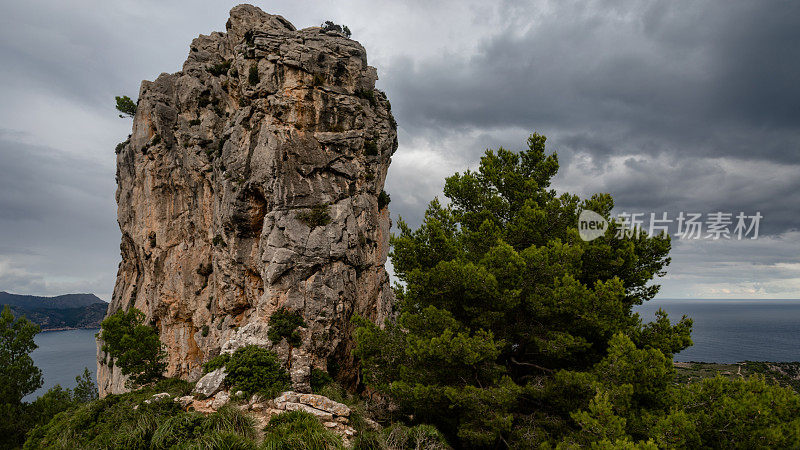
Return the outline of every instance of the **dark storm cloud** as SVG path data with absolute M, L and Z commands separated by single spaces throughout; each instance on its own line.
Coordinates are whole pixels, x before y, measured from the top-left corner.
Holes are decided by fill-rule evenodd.
M 603 152 L 646 151 L 762 159 L 799 163 L 800 90 L 797 85 L 800 68 L 800 4 L 770 5 L 755 3 L 636 2 L 627 5 L 633 8 L 616 15 L 593 10 L 580 12 L 562 6 L 519 36 L 509 28 L 483 41 L 476 54 L 466 59 L 456 54 L 417 62 L 401 59 L 385 71 L 391 74 L 386 82 L 404 126 L 458 128 L 508 126 L 556 130 L 566 142 L 590 135 L 589 145 L 575 148 Z M 652 6 L 635 9 L 641 3 Z
M 558 151 L 562 169 L 554 183 L 556 188 L 585 195 L 610 191 L 620 210 L 639 212 L 762 212 L 766 239 L 733 246 L 709 243 L 677 243 L 666 292 L 713 295 L 723 284 L 749 280 L 740 291 L 754 295 L 782 295 L 800 286 L 798 225 L 800 178 L 800 4 L 787 2 L 691 1 L 519 1 L 385 2 L 354 0 L 314 5 L 289 1 L 255 3 L 267 12 L 282 14 L 300 28 L 330 19 L 348 25 L 367 50 L 381 78 L 377 85 L 388 93 L 400 128 L 398 149 L 387 179 L 392 215 L 418 225 L 428 201 L 441 193 L 444 177 L 475 166 L 486 148 L 522 149 L 530 131 L 547 134 L 549 149 Z M 141 80 L 179 70 L 194 36 L 223 30 L 228 11 L 236 1 L 164 2 L 37 1 L 4 3 L 0 9 L 0 116 L 4 130 L 0 135 L 0 289 L 35 294 L 93 291 L 108 299 L 119 258 L 119 230 L 115 222 L 113 146 L 130 132 L 130 121 L 114 121 L 113 95 L 136 96 Z
M 447 55 L 415 62 L 405 57 L 392 62 L 384 79 L 400 123 L 412 133 L 448 134 L 465 130 L 515 127 L 519 130 L 539 131 L 548 134 L 550 147 L 558 150 L 565 171 L 582 152 L 594 158 L 590 172 L 603 179 L 609 157 L 616 155 L 647 155 L 649 159 L 630 159 L 620 177 L 608 176 L 597 186 L 616 195 L 618 206 L 651 210 L 693 208 L 711 212 L 722 208 L 767 211 L 766 231 L 774 233 L 797 228 L 800 202 L 793 193 L 800 189 L 800 177 L 771 178 L 771 166 L 762 166 L 767 172 L 746 171 L 753 162 L 796 166 L 800 160 L 800 4 L 736 2 L 619 2 L 616 9 L 595 3 L 582 10 L 570 2 L 557 5 L 522 33 L 519 7 L 508 18 L 509 27 L 483 40 L 473 56 Z M 474 161 L 486 147 L 482 143 L 464 149 Z M 514 149 L 523 147 L 522 132 L 516 132 Z M 735 165 L 742 168 L 743 175 L 730 175 Z M 496 141 L 493 147 L 509 143 Z M 533 8 L 523 13 L 535 15 Z

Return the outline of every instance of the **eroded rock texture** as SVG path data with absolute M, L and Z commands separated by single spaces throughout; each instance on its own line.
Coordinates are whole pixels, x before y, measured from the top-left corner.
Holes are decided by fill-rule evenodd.
M 354 377 L 350 319 L 355 312 L 379 323 L 390 313 L 393 297 L 384 268 L 388 249 L 389 211 L 377 205 L 391 157 L 397 146 L 396 127 L 386 95 L 374 89 L 376 69 L 367 65 L 365 49 L 357 42 L 319 28 L 296 30 L 289 21 L 244 4 L 233 9 L 225 32 L 195 38 L 182 71 L 142 83 L 131 138 L 118 148 L 117 193 L 122 259 L 109 313 L 136 306 L 157 329 L 168 351 L 168 375 L 193 380 L 200 378 L 202 363 L 213 356 L 249 343 L 267 346 L 288 359 L 288 343 L 272 344 L 267 337 L 269 315 L 281 306 L 301 313 L 308 327 L 302 328 L 302 346 L 291 350 L 291 371 L 296 390 L 306 390 L 310 368 L 340 369 L 343 377 Z M 125 391 L 123 375 L 98 354 L 98 378 L 101 394 Z

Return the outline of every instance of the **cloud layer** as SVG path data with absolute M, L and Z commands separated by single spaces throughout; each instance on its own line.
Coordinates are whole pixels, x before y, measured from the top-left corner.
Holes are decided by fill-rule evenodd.
M 548 147 L 558 152 L 562 167 L 554 187 L 583 195 L 599 192 L 613 193 L 619 211 L 654 212 L 762 212 L 761 238 L 755 241 L 676 242 L 670 274 L 663 282 L 664 297 L 800 297 L 800 201 L 795 193 L 800 189 L 800 45 L 800 4 L 786 2 L 680 1 L 377 2 L 361 0 L 309 5 L 286 1 L 256 4 L 267 11 L 282 14 L 300 28 L 329 20 L 348 24 L 380 72 L 379 86 L 389 94 L 400 129 L 400 142 L 387 183 L 393 214 L 417 225 L 427 202 L 441 192 L 444 176 L 476 166 L 484 149 L 502 146 L 518 150 L 533 130 L 548 135 Z M 81 1 L 69 5 L 52 1 L 7 2 L 0 6 L 0 96 L 0 269 L 0 290 L 37 294 L 91 291 L 109 300 L 119 258 L 114 199 L 114 145 L 129 133 L 130 122 L 115 117 L 113 95 L 125 94 L 135 97 L 140 81 L 180 69 L 193 36 L 223 29 L 232 2 L 115 2 Z

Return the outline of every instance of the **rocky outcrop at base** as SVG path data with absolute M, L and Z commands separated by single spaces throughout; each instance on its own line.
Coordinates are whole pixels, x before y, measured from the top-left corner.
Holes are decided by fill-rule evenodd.
M 307 391 L 311 368 L 338 368 L 339 380 L 355 380 L 356 370 L 352 356 L 351 319 L 355 313 L 381 324 L 390 313 L 394 299 L 384 267 L 388 251 L 389 213 L 381 194 L 391 157 L 397 147 L 396 128 L 386 96 L 375 88 L 376 69 L 369 66 L 363 46 L 337 32 L 314 28 L 298 30 L 286 20 L 249 5 L 233 7 L 225 32 L 196 37 L 181 71 L 142 83 L 131 137 L 117 148 L 118 213 L 122 257 L 109 313 L 135 307 L 145 313 L 147 322 L 157 328 L 169 358 L 165 375 L 196 381 L 202 374 L 201 365 L 213 356 L 250 344 L 271 348 L 286 362 L 295 390 Z M 281 307 L 302 315 L 301 344 L 291 349 L 286 341 L 273 343 L 267 337 L 270 315 Z M 98 379 L 101 395 L 126 391 L 125 376 L 98 351 Z

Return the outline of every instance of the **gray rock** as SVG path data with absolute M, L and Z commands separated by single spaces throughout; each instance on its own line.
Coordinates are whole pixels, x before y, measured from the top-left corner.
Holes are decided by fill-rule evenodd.
M 350 355 L 353 313 L 381 324 L 391 314 L 394 298 L 385 269 L 391 221 L 387 210 L 376 206 L 398 138 L 387 96 L 374 89 L 378 71 L 368 65 L 366 51 L 359 43 L 336 33 L 324 33 L 318 27 L 298 30 L 285 19 L 248 5 L 233 7 L 225 31 L 194 38 L 181 71 L 142 83 L 131 136 L 117 152 L 117 196 L 122 258 L 108 314 L 134 306 L 145 313 L 147 322 L 157 324 L 170 361 L 165 376 L 198 379 L 202 364 L 216 354 L 232 352 L 245 345 L 257 345 L 275 350 L 290 372 L 295 391 L 307 391 L 311 367 L 322 367 L 335 360 L 343 376 L 355 380 L 357 369 Z M 290 350 L 285 343 L 274 345 L 266 336 L 270 314 L 283 306 L 301 314 L 308 326 L 300 330 L 301 345 Z M 100 362 L 105 356 L 98 355 L 98 380 L 101 395 L 126 391 L 123 375 Z M 314 206 L 328 209 L 316 223 L 306 217 Z
M 217 410 L 229 402 L 230 398 L 230 394 L 226 391 L 220 391 L 215 394 L 212 402 L 211 403 L 211 409 Z
M 203 376 L 195 385 L 194 392 L 205 398 L 210 397 L 222 389 L 225 378 L 227 374 L 224 368 L 219 368 Z

